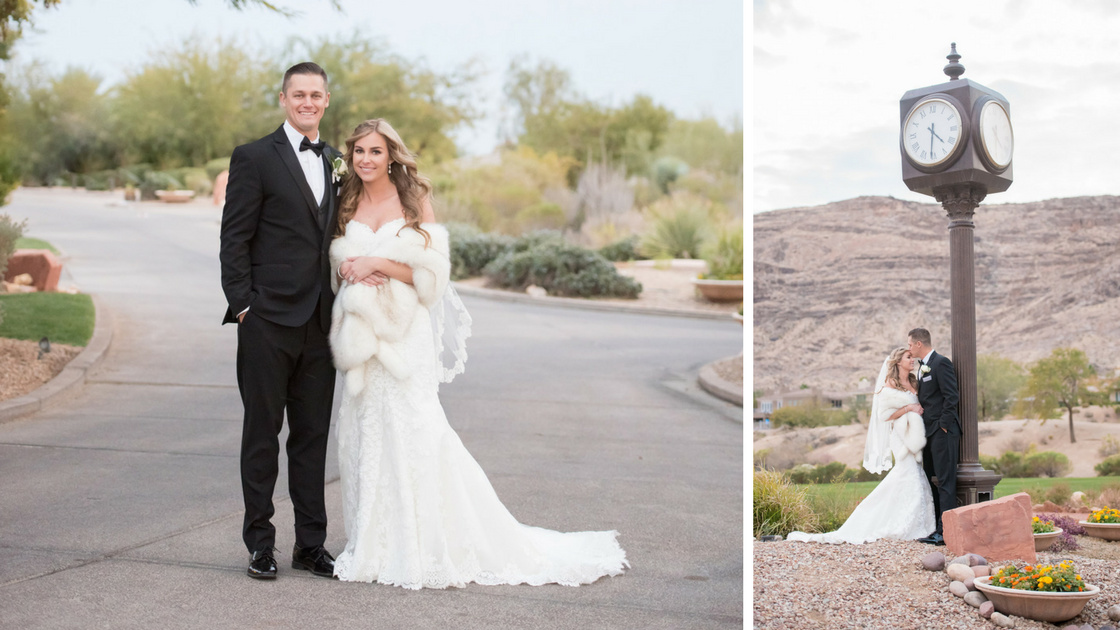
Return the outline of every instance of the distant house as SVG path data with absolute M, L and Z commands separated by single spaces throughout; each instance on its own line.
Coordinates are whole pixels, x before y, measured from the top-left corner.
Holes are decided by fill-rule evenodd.
M 754 419 L 756 423 L 761 423 L 763 428 L 769 425 L 770 418 L 775 411 L 784 407 L 803 405 L 814 405 L 827 406 L 836 409 L 849 409 L 864 406 L 869 403 L 872 389 L 867 379 L 862 379 L 857 389 L 847 392 L 823 391 L 817 388 L 802 389 L 782 392 L 760 396 L 758 400 L 759 407 L 754 410 Z

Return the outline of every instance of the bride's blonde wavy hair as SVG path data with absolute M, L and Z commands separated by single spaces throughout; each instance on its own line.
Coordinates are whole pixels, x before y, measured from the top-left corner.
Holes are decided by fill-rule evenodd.
M 411 227 L 425 237 L 425 246 L 430 245 L 430 234 L 420 227 L 423 215 L 421 203 L 432 195 L 432 186 L 429 179 L 419 174 L 415 158 L 407 148 L 396 130 L 384 119 L 377 118 L 361 122 L 345 142 L 345 151 L 343 155 L 347 170 L 342 179 L 339 210 L 334 235 L 335 239 L 345 234 L 346 225 L 355 215 L 364 184 L 356 174 L 353 164 L 353 149 L 356 142 L 373 133 L 378 133 L 385 139 L 390 165 L 399 166 L 388 174 L 390 180 L 396 187 L 403 211 L 406 227 Z
M 898 372 L 898 366 L 905 353 L 910 350 L 906 347 L 900 347 L 892 351 L 888 359 L 888 367 L 887 371 L 886 384 L 896 389 L 904 389 L 901 382 Z M 907 373 L 907 380 L 916 391 L 917 387 L 917 380 L 913 373 Z

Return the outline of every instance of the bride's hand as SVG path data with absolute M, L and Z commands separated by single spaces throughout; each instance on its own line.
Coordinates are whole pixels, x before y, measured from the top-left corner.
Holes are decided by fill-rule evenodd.
M 378 261 L 382 260 L 376 257 L 359 256 L 348 258 L 340 267 L 340 275 L 352 284 L 364 283 L 368 286 L 376 286 L 385 282 L 387 278 L 383 273 L 379 273 Z
M 915 413 L 921 416 L 924 412 L 923 407 L 917 403 L 909 405 L 910 409 Z

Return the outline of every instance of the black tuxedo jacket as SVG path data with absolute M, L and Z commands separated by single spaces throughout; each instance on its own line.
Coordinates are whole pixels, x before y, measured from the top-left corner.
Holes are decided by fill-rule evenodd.
M 933 351 L 928 364 L 930 371 L 926 374 L 918 374 L 918 398 L 924 412 L 923 416 L 927 438 L 940 429 L 945 429 L 949 434 L 961 435 L 958 410 L 959 396 L 957 379 L 954 366 L 948 358 Z
M 337 188 L 332 182 L 330 163 L 339 152 L 326 146 L 322 158 L 325 170 L 324 221 L 320 227 L 320 209 L 282 126 L 272 134 L 254 142 L 237 147 L 232 154 L 220 238 L 220 254 L 222 283 L 228 306 L 223 323 L 235 323 L 237 314 L 250 307 L 253 314 L 280 325 L 295 327 L 306 324 L 320 304 L 320 324 L 324 332 L 328 331 L 334 295 L 331 290 L 328 252 L 337 210 Z

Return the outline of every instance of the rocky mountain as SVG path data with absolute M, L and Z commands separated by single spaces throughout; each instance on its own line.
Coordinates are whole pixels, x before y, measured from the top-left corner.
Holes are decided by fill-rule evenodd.
M 820 206 L 773 211 L 754 215 L 754 389 L 796 388 L 803 383 L 841 392 L 854 388 L 861 377 L 874 379 L 888 350 L 905 344 L 907 331 L 918 326 L 930 329 L 936 349 L 951 357 L 948 218 L 940 205 L 909 202 L 887 197 L 862 197 Z M 1100 196 L 1048 200 L 1022 204 L 981 204 L 975 215 L 977 353 L 997 353 L 1025 364 L 1048 355 L 1054 347 L 1071 346 L 1085 351 L 1095 366 L 1110 373 L 1120 365 L 1120 196 Z

